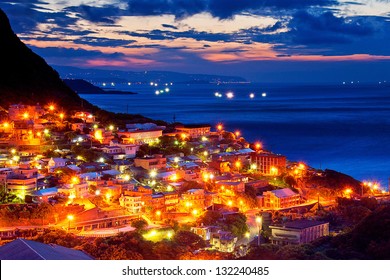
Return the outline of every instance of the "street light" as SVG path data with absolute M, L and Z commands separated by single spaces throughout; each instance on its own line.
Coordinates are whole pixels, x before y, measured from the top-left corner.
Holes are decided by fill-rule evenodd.
M 156 210 L 156 215 L 158 218 L 159 221 L 161 218 L 161 212 L 159 209 L 157 212 Z
M 68 227 L 67 231 L 69 232 L 70 226 L 71 221 L 74 220 L 74 215 L 69 214 L 68 216 L 67 214 L 68 223 Z
M 260 240 L 262 225 L 262 217 L 258 216 L 256 218 L 256 222 L 258 226 L 258 244 L 256 245 L 260 246 Z

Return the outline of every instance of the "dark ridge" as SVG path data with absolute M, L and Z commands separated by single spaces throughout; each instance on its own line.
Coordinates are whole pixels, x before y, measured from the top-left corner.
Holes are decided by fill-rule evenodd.
M 87 110 L 96 115 L 103 122 L 108 122 L 115 119 L 119 122 L 156 122 L 161 124 L 164 122 L 151 120 L 140 115 L 118 114 L 102 110 L 82 98 L 62 81 L 58 73 L 51 67 L 46 62 L 43 58 L 36 54 L 23 43 L 12 30 L 10 23 L 6 14 L 0 9 L 0 76 L 0 107 L 7 108 L 12 104 L 22 103 L 28 105 L 34 105 L 38 103 L 44 105 L 54 102 L 57 106 L 69 111 L 74 110 Z
M 82 79 L 63 79 L 66 85 L 70 87 L 71 89 L 80 94 L 135 94 L 137 93 L 127 91 L 111 90 L 106 90 L 94 85 L 91 83 Z

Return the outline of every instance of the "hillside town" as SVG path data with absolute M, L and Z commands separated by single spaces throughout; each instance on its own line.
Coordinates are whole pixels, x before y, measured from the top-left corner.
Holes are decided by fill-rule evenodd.
M 359 182 L 345 175 L 341 181 L 324 180 L 336 175 L 332 171 L 315 169 L 302 162 L 291 162 L 285 156 L 268 151 L 261 142 L 248 143 L 239 131 L 225 131 L 224 124 L 196 124 L 186 125 L 175 123 L 164 126 L 153 123 L 130 123 L 102 122 L 90 111 L 65 111 L 54 104 L 34 105 L 15 104 L 1 111 L 0 139 L 0 182 L 1 186 L 0 207 L 0 237 L 5 242 L 34 233 L 53 230 L 61 230 L 78 238 L 106 238 L 134 231 L 141 232 L 144 239 L 155 242 L 172 239 L 177 232 L 185 230 L 200 237 L 207 244 L 201 249 L 233 254 L 237 258 L 248 254 L 251 245 L 273 244 L 279 246 L 305 244 L 324 237 L 337 235 L 350 225 L 354 218 L 338 216 L 338 223 L 329 217 L 344 201 L 355 201 L 379 204 L 387 202 L 387 194 L 377 182 Z

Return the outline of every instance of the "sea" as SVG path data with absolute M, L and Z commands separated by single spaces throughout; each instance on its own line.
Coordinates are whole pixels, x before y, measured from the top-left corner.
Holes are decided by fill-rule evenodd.
M 378 181 L 383 189 L 388 189 L 390 173 L 390 82 L 367 84 L 356 82 L 349 82 L 332 85 L 263 84 L 257 83 L 227 84 L 130 84 L 111 85 L 117 90 L 131 91 L 139 94 L 80 94 L 81 97 L 103 109 L 119 113 L 139 114 L 154 119 L 169 122 L 181 122 L 186 124 L 203 123 L 211 124 L 215 128 L 217 124 L 222 123 L 225 130 L 234 131 L 239 130 L 244 138 L 251 142 L 260 141 L 266 149 L 278 154 L 284 154 L 289 160 L 304 162 L 312 167 L 322 169 L 330 169 L 345 173 L 359 180 Z

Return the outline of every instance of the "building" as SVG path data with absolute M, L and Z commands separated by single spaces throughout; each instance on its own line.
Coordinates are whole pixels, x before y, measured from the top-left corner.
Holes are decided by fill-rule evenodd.
M 20 238 L 15 240 L 0 247 L 0 259 L 3 260 L 93 260 L 93 258 L 87 254 L 81 251 L 68 248 L 54 244 L 46 244 L 30 240 Z
M 213 249 L 223 252 L 233 252 L 238 238 L 229 232 L 225 231 L 222 231 L 220 227 L 216 226 L 200 226 L 198 227 L 192 227 L 190 231 L 200 236 L 204 240 L 209 241 Z
M 243 182 L 231 182 L 227 181 L 223 182 L 219 181 L 221 182 L 217 182 L 215 185 L 218 189 L 220 193 L 222 193 L 226 195 L 232 195 L 236 193 L 241 193 L 245 192 L 245 183 Z
M 292 207 L 300 204 L 300 195 L 292 191 L 291 189 L 287 188 L 282 188 L 284 189 L 279 189 L 271 191 L 267 191 L 263 193 L 263 207 L 270 209 L 276 209 Z
M 35 120 L 45 114 L 45 110 L 38 104 L 34 106 L 19 104 L 15 104 L 10 106 L 8 112 L 8 116 L 9 120 L 13 121 L 26 120 Z
M 9 192 L 16 193 L 20 194 L 23 199 L 26 194 L 30 194 L 37 189 L 37 179 L 36 177 L 30 178 L 26 178 L 28 177 L 21 175 L 13 174 L 8 177 L 7 176 L 6 187 L 7 191 Z
M 282 226 L 270 226 L 271 231 L 271 235 L 270 239 L 272 244 L 282 245 L 295 244 L 299 244 L 308 243 L 317 239 L 321 237 L 329 235 L 329 223 L 327 222 L 308 220 L 296 220 L 287 223 Z
M 210 243 L 214 249 L 215 249 L 222 252 L 229 252 L 229 253 L 233 252 L 238 238 L 233 235 L 229 232 L 220 230 L 222 231 L 219 231 L 211 234 Z
M 217 232 L 221 228 L 217 226 L 199 226 L 197 227 L 191 227 L 191 231 L 201 237 L 203 240 L 208 241 L 211 239 L 212 233 Z
M 118 131 L 117 134 L 120 139 L 122 139 L 123 144 L 147 144 L 152 143 L 158 141 L 158 138 L 162 136 L 162 133 L 163 129 L 159 128 L 156 128 L 152 129 L 139 130 L 123 131 Z
M 136 154 L 139 149 L 141 145 L 135 144 L 128 144 L 114 143 L 112 140 L 109 147 L 113 146 L 118 147 L 121 149 L 121 153 L 123 153 L 125 154 L 125 158 L 135 158 Z
M 76 131 L 80 131 L 80 133 L 83 133 L 84 129 L 88 127 L 86 123 L 82 122 L 83 123 L 72 123 L 71 126 L 71 130 Z
M 56 168 L 60 168 L 65 167 L 68 160 L 67 159 L 59 158 L 51 158 L 48 163 L 48 168 L 49 172 L 53 172 Z
M 37 181 L 40 176 L 36 168 L 24 168 L 12 169 L 2 168 L 0 171 L 0 182 L 4 184 L 8 192 L 11 192 L 19 196 L 24 199 L 26 194 L 32 194 L 37 188 Z
M 81 182 L 77 184 L 71 184 L 68 186 L 64 186 L 58 189 L 58 192 L 66 195 L 70 198 L 72 199 L 75 198 L 83 198 L 88 196 L 89 194 L 89 186 L 87 182 Z
M 143 204 L 142 201 L 142 197 L 140 196 L 134 196 L 122 195 L 119 199 L 120 206 L 126 208 L 127 211 L 132 214 L 136 214 L 141 213 Z
M 179 197 L 177 192 L 164 192 L 162 193 L 164 198 L 165 212 L 169 212 L 176 211 L 179 201 Z
M 198 138 L 204 136 L 209 136 L 211 127 L 210 125 L 200 124 L 194 124 L 192 125 L 184 125 L 186 126 L 180 125 L 176 126 L 175 129 L 180 132 L 178 133 L 183 133 L 188 136 L 192 138 Z
M 17 120 L 13 121 L 13 125 L 12 134 L 9 145 L 40 145 L 41 143 L 42 135 L 42 131 L 40 130 L 35 129 L 34 125 L 34 121 L 30 119 L 26 119 L 28 120 Z
M 167 160 L 162 156 L 164 155 L 157 154 L 156 155 L 143 157 L 144 158 L 136 158 L 134 159 L 134 163 L 135 167 L 142 167 L 143 169 L 150 170 L 154 170 L 165 169 L 166 167 Z
M 257 171 L 264 175 L 271 176 L 277 176 L 281 174 L 286 168 L 286 156 L 270 153 L 259 153 L 253 152 L 255 153 L 251 153 L 251 160 L 252 164 L 256 164 L 256 167 Z
M 80 119 L 86 123 L 92 124 L 90 123 L 95 123 L 95 116 L 92 114 L 88 112 L 84 112 L 81 111 L 77 112 L 72 116 L 72 117 L 76 119 Z
M 190 189 L 182 194 L 181 196 L 180 203 L 180 208 L 185 212 L 191 212 L 191 210 L 196 209 L 202 209 L 202 211 L 205 207 L 205 193 L 204 189 Z
M 33 192 L 31 196 L 32 197 L 32 201 L 37 202 L 48 202 L 50 198 L 52 198 L 58 195 L 58 188 L 54 187 L 51 188 L 43 189 L 42 189 Z

